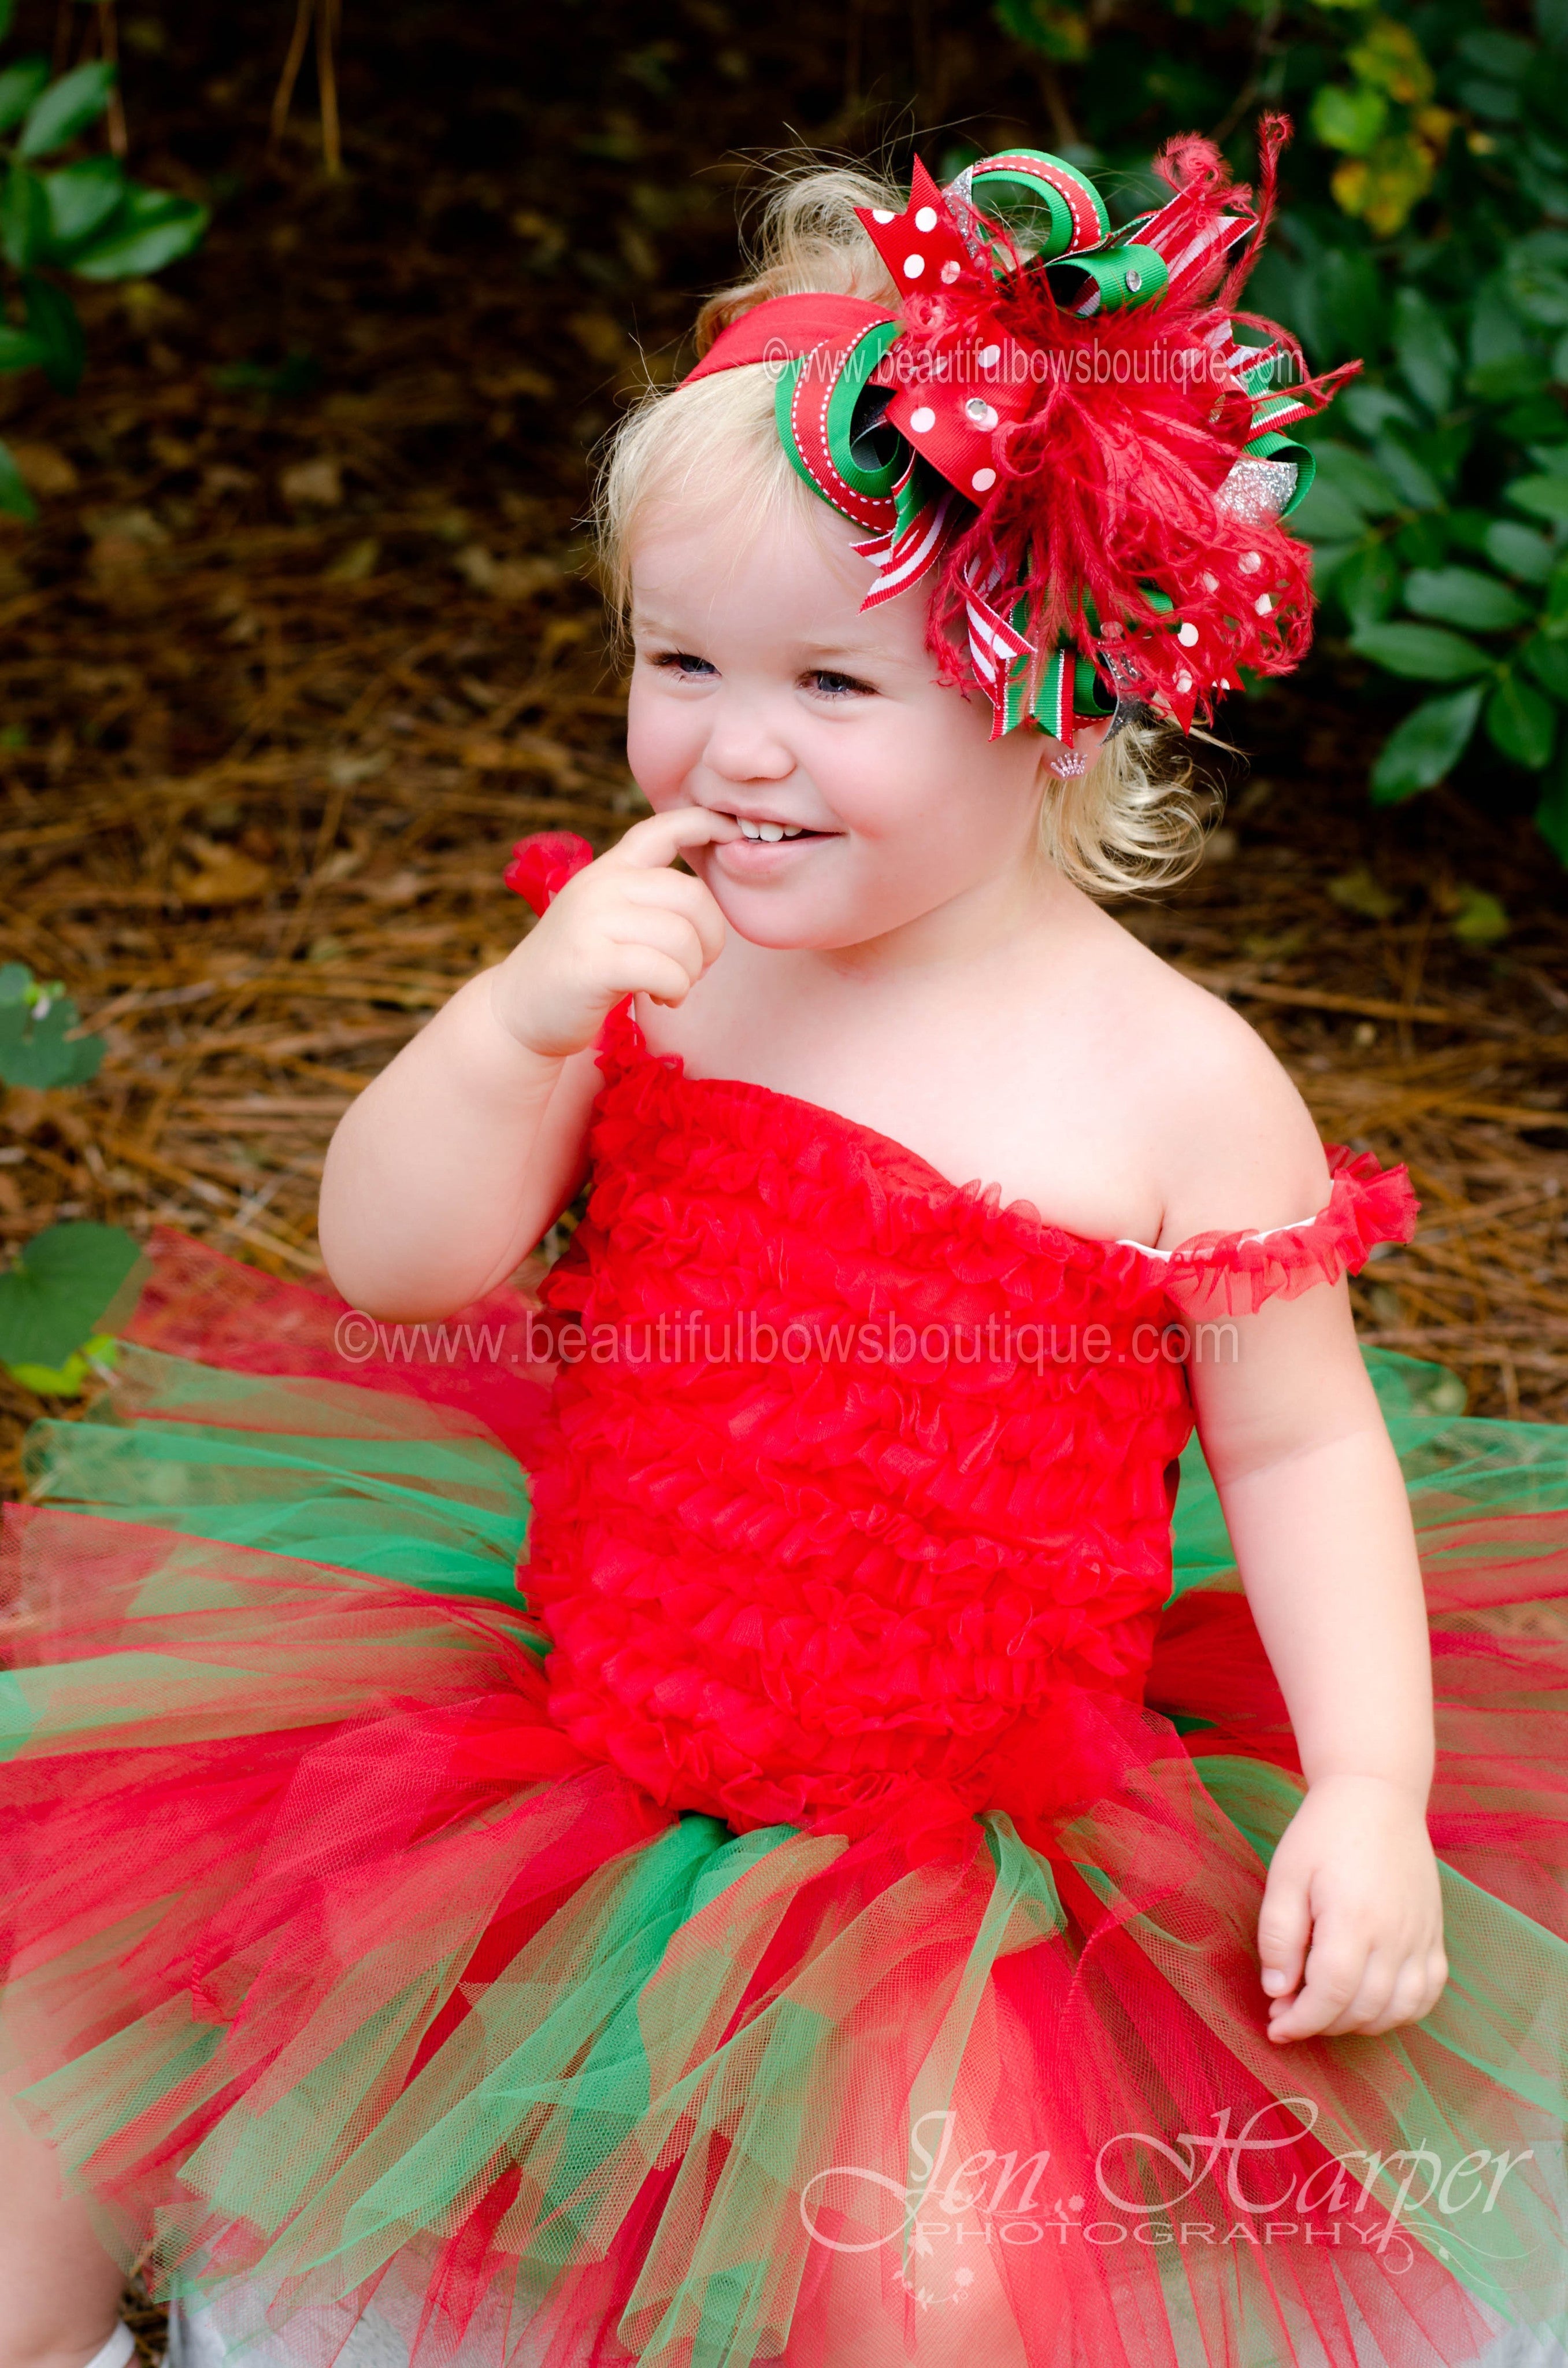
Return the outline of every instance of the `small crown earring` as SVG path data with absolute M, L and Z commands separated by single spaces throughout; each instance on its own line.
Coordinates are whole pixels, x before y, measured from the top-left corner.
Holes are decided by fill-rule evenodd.
M 1063 780 L 1080 777 L 1087 770 L 1086 758 L 1072 746 L 1064 746 L 1059 753 L 1048 760 L 1051 770 Z

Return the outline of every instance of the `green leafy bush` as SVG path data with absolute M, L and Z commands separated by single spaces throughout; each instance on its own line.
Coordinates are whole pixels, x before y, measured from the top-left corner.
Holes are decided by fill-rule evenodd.
M 131 179 L 117 156 L 98 153 L 51 165 L 101 119 L 116 83 L 114 67 L 101 60 L 84 63 L 55 79 L 44 56 L 28 54 L 0 67 L 0 251 L 11 273 L 6 311 L 0 312 L 0 373 L 39 368 L 59 390 L 73 393 L 81 381 L 85 358 L 81 321 L 62 276 L 103 282 L 149 276 L 197 246 L 206 229 L 210 210 L 194 200 Z M 10 452 L 0 443 L 0 510 L 28 519 L 36 514 L 33 503 Z M 10 33 L 16 0 L 0 0 L 0 41 Z
M 1112 205 L 1147 202 L 1126 170 L 1172 131 L 1220 125 L 1238 173 L 1251 172 L 1256 113 L 1283 105 L 1301 132 L 1286 161 L 1283 209 L 1244 301 L 1296 331 L 1314 369 L 1358 356 L 1368 367 L 1323 420 L 1302 431 L 1317 457 L 1317 480 L 1291 520 L 1316 546 L 1324 637 L 1411 689 L 1412 706 L 1381 749 L 1370 780 L 1374 799 L 1394 803 L 1435 785 L 1470 753 L 1536 780 L 1536 819 L 1559 855 L 1568 861 L 1568 0 L 1538 0 L 1531 31 L 1499 27 L 1479 0 L 1194 0 L 1145 24 L 1131 0 L 1083 8 L 1007 0 L 996 12 L 1010 32 L 1043 54 L 1085 131 L 1075 160 L 1100 173 Z

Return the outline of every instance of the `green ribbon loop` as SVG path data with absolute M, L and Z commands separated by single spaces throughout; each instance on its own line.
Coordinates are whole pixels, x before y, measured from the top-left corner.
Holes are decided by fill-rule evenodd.
M 1110 226 L 1102 198 L 1087 177 L 1062 159 L 1049 153 L 1021 147 L 979 160 L 968 176 L 970 201 L 983 211 L 985 198 L 1017 190 L 1026 194 L 1045 211 L 1050 227 L 1040 254 L 1048 262 L 1100 243 L 1109 235 Z M 1063 192 L 1063 184 L 1070 185 L 1076 206 Z M 1095 233 L 1085 239 L 1085 216 Z
M 1140 306 L 1162 298 L 1168 284 L 1168 271 L 1165 260 L 1154 249 L 1131 244 L 1096 253 L 1075 256 L 1052 269 L 1081 271 L 1096 288 L 1099 297 L 1098 310 L 1108 313 Z

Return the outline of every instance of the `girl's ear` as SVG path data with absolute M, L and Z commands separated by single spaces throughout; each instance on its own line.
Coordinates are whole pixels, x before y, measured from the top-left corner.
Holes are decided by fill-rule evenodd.
M 1070 746 L 1049 734 L 1044 735 L 1043 763 L 1047 771 L 1063 780 L 1081 776 L 1095 763 L 1114 718 L 1104 717 L 1086 723 L 1078 730 Z

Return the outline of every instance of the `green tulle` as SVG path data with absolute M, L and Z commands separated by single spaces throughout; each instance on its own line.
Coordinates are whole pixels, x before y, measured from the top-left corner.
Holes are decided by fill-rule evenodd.
M 435 1406 L 341 1383 L 251 1376 L 197 1364 L 127 1344 L 115 1383 L 79 1421 L 40 1421 L 28 1436 L 29 1493 L 40 1503 L 73 1506 L 218 1543 L 248 1546 L 432 1589 L 517 1604 L 516 1565 L 528 1531 L 527 1479 L 515 1460 L 472 1418 Z
M 516 1603 L 515 1568 L 527 1539 L 528 1482 L 517 1463 L 471 1417 L 353 1384 L 236 1374 L 126 1345 L 117 1383 L 80 1420 L 40 1422 L 28 1438 L 28 1477 L 34 1499 L 284 1554 L 446 1592 Z M 1375 1349 L 1362 1352 L 1399 1454 L 1416 1521 L 1461 1495 L 1472 1509 L 1522 1510 L 1561 1504 L 1568 1488 L 1568 1427 L 1462 1418 L 1463 1383 L 1444 1367 Z M 1219 1498 L 1195 1433 L 1184 1454 L 1173 1529 L 1174 1597 L 1234 1567 Z

